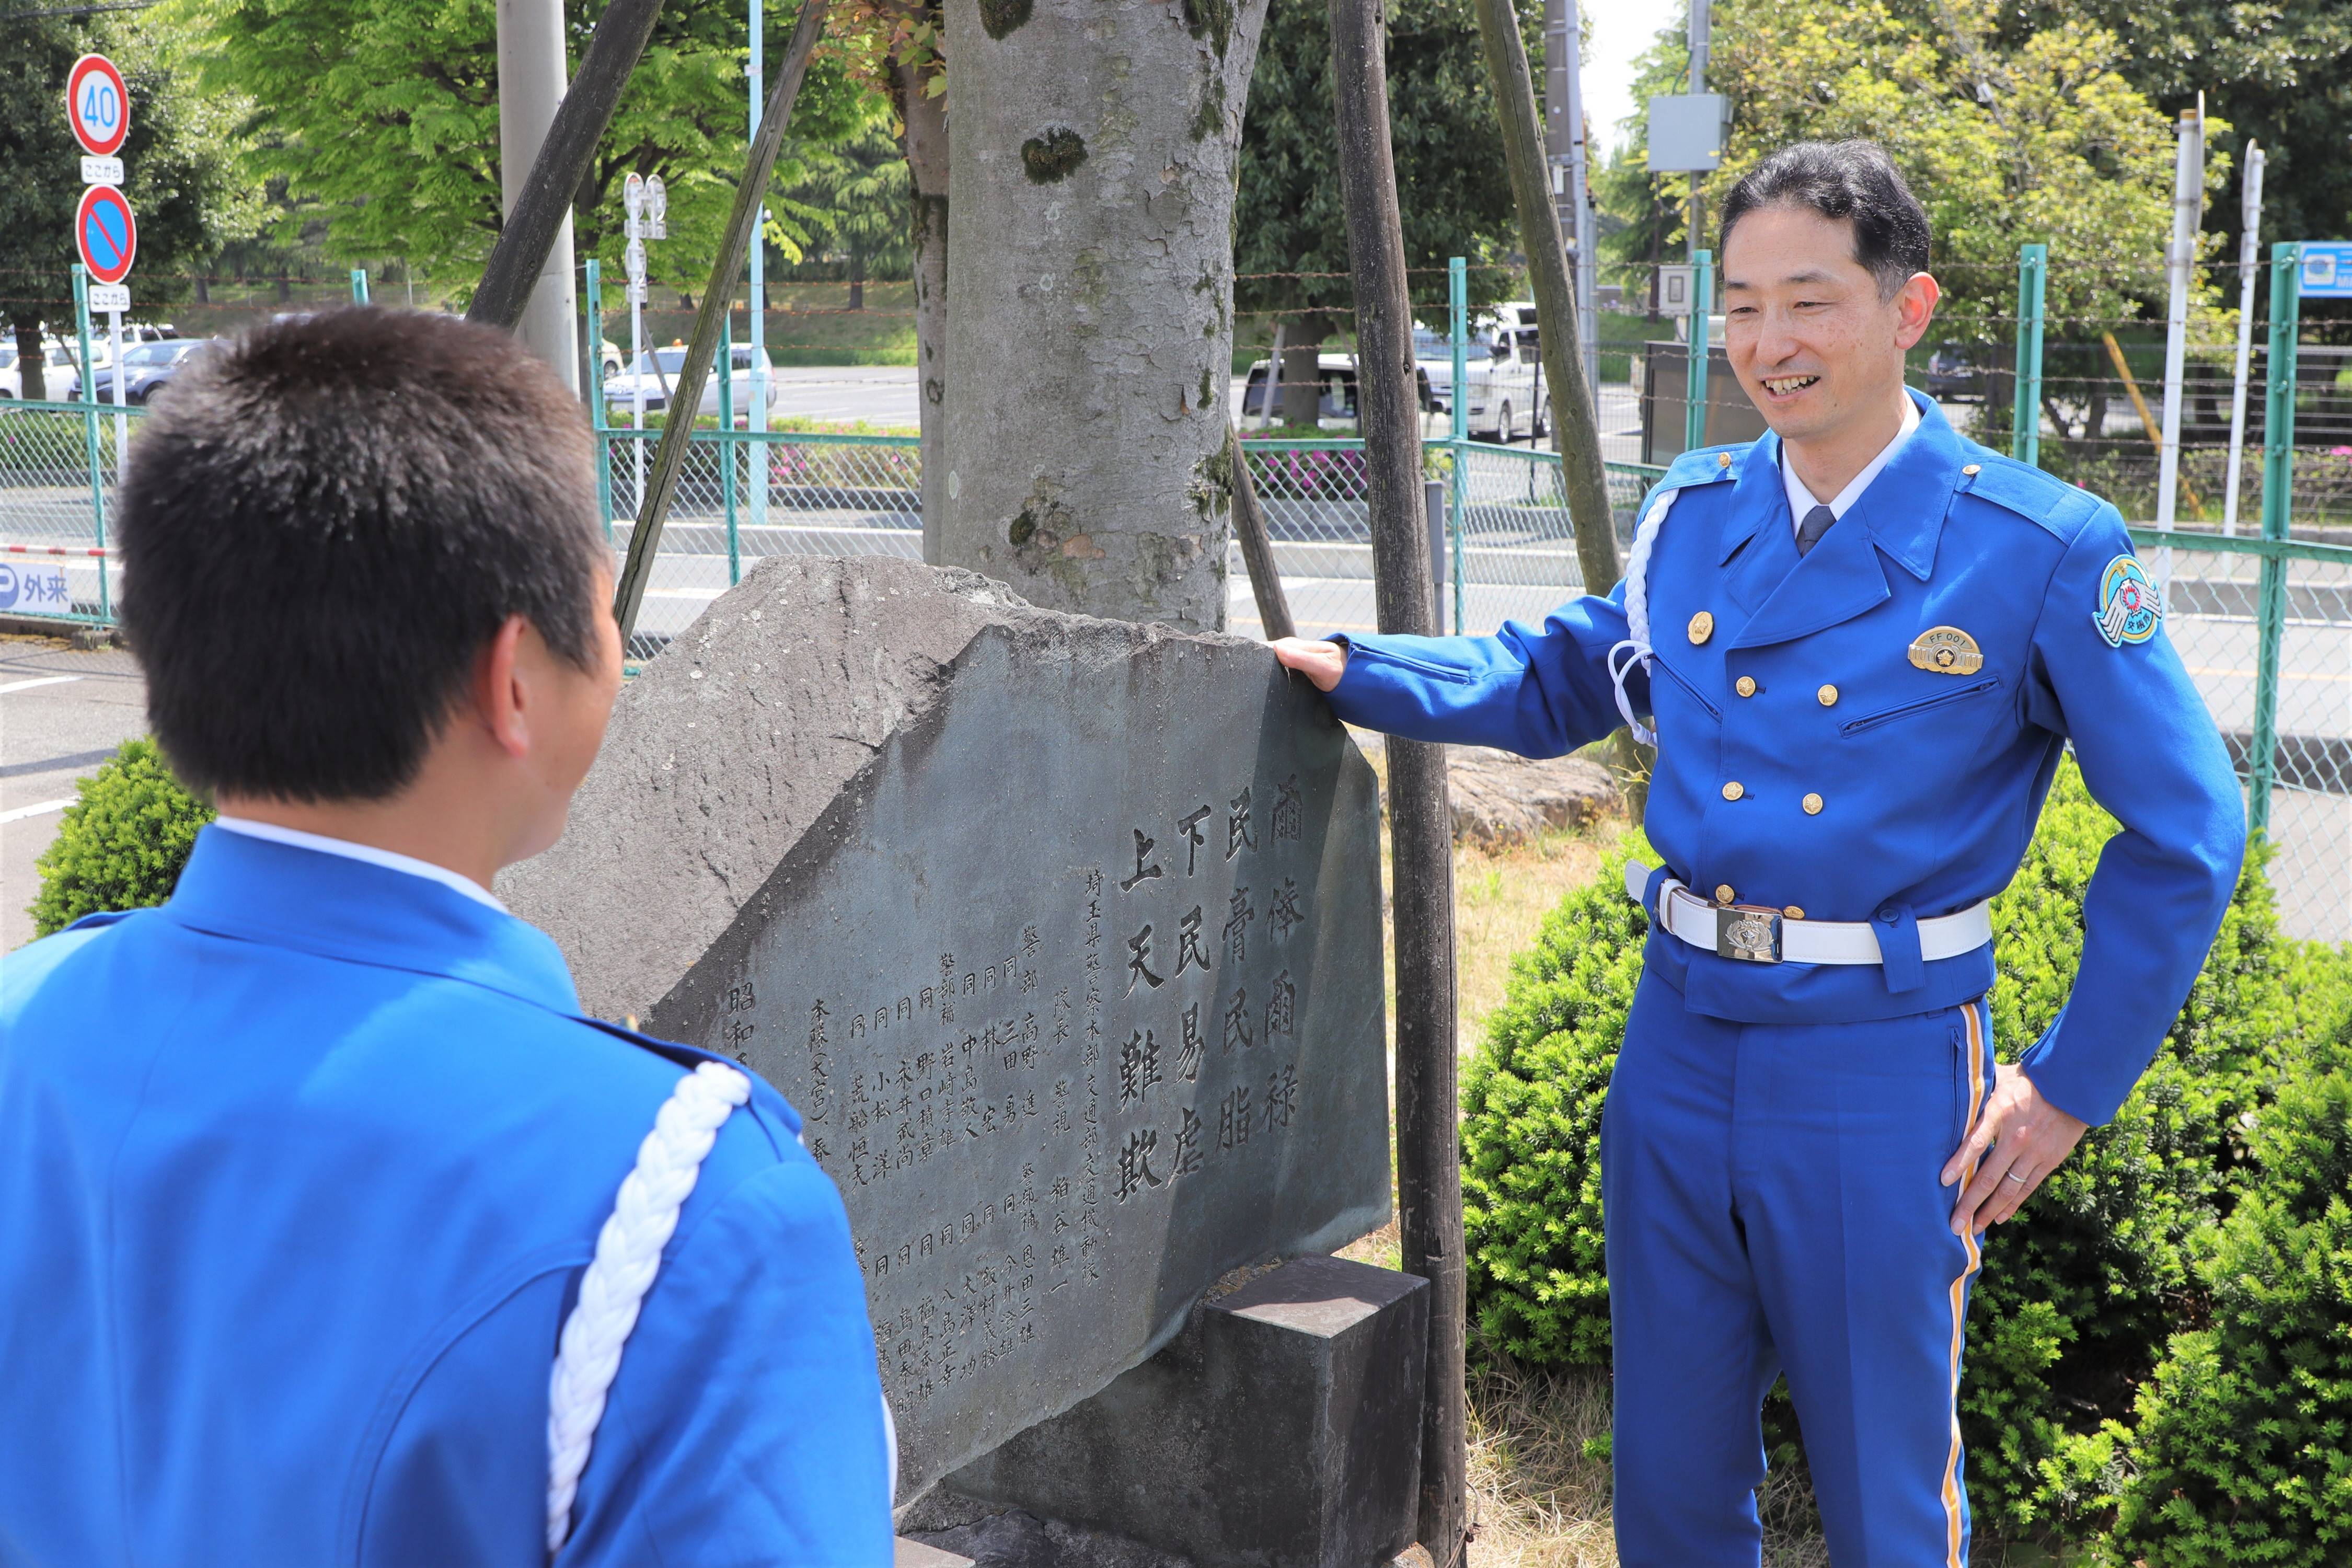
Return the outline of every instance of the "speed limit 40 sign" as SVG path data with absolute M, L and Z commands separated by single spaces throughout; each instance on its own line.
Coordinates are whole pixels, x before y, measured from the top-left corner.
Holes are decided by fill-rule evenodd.
M 120 151 L 127 132 L 129 119 L 128 95 L 121 75 L 112 62 L 101 55 L 90 54 L 80 57 L 69 69 L 68 83 L 68 110 L 72 132 L 84 149 L 96 157 L 110 157 Z

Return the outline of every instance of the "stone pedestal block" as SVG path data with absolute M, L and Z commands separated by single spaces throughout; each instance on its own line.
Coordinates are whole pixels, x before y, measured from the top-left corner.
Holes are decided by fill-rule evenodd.
M 1195 1310 L 1174 1342 L 1087 1400 L 1020 1435 L 952 1476 L 946 1485 L 960 1495 L 1108 1530 L 1183 1554 L 1202 1568 L 1364 1568 L 1389 1562 L 1412 1542 L 1428 1316 L 1426 1280 L 1335 1258 L 1298 1258 Z

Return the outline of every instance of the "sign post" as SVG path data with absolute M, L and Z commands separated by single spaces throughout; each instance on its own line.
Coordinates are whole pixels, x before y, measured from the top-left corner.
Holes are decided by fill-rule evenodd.
M 119 153 L 127 136 L 130 115 L 128 94 L 121 72 L 105 56 L 89 53 L 77 59 L 68 73 L 67 105 L 71 131 L 87 153 L 80 168 L 88 186 L 78 206 L 74 223 L 74 240 L 88 278 L 87 310 L 104 310 L 108 315 L 115 415 L 115 468 L 118 483 L 127 437 L 121 316 L 131 304 L 125 282 L 136 254 L 136 226 L 131 206 L 119 187 L 123 173 Z M 87 386 L 95 383 L 86 342 L 82 366 Z
M 643 234 L 647 200 L 646 181 L 632 171 L 624 182 L 626 246 L 625 252 L 625 290 L 630 314 L 630 371 L 632 378 L 633 416 L 632 431 L 633 504 L 642 498 L 644 474 L 645 361 L 642 308 L 646 296 L 646 257 Z

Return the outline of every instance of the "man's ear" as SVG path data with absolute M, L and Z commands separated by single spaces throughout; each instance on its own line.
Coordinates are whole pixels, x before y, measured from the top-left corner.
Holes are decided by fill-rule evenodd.
M 1895 301 L 1898 318 L 1895 340 L 1898 346 L 1906 351 L 1916 345 L 1927 332 L 1941 295 L 1940 286 L 1931 275 L 1923 271 L 1912 275 L 1898 292 Z
M 525 616 L 509 615 L 477 657 L 473 684 L 473 718 L 494 746 L 518 760 L 528 753 L 530 744 L 531 693 L 529 689 L 530 660 L 526 658 L 526 644 L 534 635 Z

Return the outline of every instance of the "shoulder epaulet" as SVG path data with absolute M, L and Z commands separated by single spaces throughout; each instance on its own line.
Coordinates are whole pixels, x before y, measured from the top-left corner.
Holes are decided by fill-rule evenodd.
M 1748 443 L 1688 449 L 1674 458 L 1660 484 L 1661 489 L 1675 489 L 1731 479 L 1734 476 L 1737 458 Z
M 2035 467 L 1986 449 L 1972 452 L 1971 472 L 1964 470 L 1959 491 L 1985 500 L 2033 521 L 2064 542 L 2070 542 L 2102 504 L 2096 497 Z

